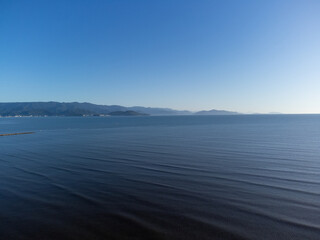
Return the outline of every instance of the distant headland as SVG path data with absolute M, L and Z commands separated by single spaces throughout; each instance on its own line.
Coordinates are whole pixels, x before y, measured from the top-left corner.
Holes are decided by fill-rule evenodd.
M 22 117 L 45 116 L 128 116 L 165 115 L 235 115 L 240 113 L 235 112 L 220 110 L 201 111 L 199 112 L 184 111 L 176 110 L 168 108 L 155 108 L 135 106 L 136 107 L 126 107 L 118 105 L 100 105 L 89 103 L 69 102 L 71 103 L 59 102 L 14 102 L 10 103 L 0 103 L 0 117 Z

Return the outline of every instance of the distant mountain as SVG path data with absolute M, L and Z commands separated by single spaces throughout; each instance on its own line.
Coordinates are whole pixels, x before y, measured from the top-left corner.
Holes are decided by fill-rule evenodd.
M 0 103 L 0 116 L 97 116 L 101 115 L 124 116 L 131 116 L 144 115 L 146 114 L 134 111 L 130 111 L 125 107 L 113 105 L 109 106 L 99 105 L 88 103 L 79 103 L 75 102 L 71 103 L 47 102 L 22 102 L 18 103 Z
M 189 115 L 193 114 L 192 112 L 184 110 L 184 111 L 179 110 L 175 110 L 167 108 L 158 108 L 142 107 L 137 106 L 133 107 L 128 107 L 128 109 L 139 112 L 142 112 L 151 115 Z
M 218 110 L 212 109 L 213 110 L 204 111 L 200 111 L 195 113 L 195 115 L 236 115 L 240 113 L 235 112 L 222 110 Z
M 114 116 L 144 116 L 149 114 L 146 114 L 133 111 L 127 110 L 129 111 L 119 111 L 111 112 L 107 115 Z
M 167 108 L 155 108 L 135 106 L 133 107 L 126 107 L 118 105 L 100 105 L 89 103 L 83 103 L 73 102 L 69 103 L 51 102 L 18 102 L 14 103 L 0 103 L 0 116 L 99 116 L 103 115 L 118 116 L 127 116 L 150 115 L 194 115 L 192 114 L 201 115 L 223 115 L 238 114 L 235 112 L 231 112 L 227 111 L 219 110 L 202 111 L 195 113 L 189 111 L 185 111 L 175 110 Z

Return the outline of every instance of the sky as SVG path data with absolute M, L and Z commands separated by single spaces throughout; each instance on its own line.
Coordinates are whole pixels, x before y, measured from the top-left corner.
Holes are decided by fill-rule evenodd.
M 89 0 L 14 0 L 0 0 L 0 102 L 50 101 L 71 102 L 87 102 L 110 105 L 114 104 L 128 106 L 167 107 L 183 110 L 199 110 L 220 109 L 236 111 L 244 113 L 267 113 L 271 112 L 294 113 L 320 113 L 320 0 L 219 0 Z

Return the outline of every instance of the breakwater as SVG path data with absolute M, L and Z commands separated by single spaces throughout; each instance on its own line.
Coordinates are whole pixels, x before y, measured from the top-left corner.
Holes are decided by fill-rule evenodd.
M 0 136 L 7 136 L 20 135 L 29 134 L 33 134 L 36 132 L 23 132 L 21 133 L 14 133 L 0 134 Z

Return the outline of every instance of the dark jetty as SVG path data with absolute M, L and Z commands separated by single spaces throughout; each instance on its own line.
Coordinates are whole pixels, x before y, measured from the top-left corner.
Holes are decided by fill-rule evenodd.
M 32 134 L 36 132 L 23 132 L 21 133 L 12 133 L 4 134 L 0 134 L 0 136 L 8 136 L 17 135 Z

